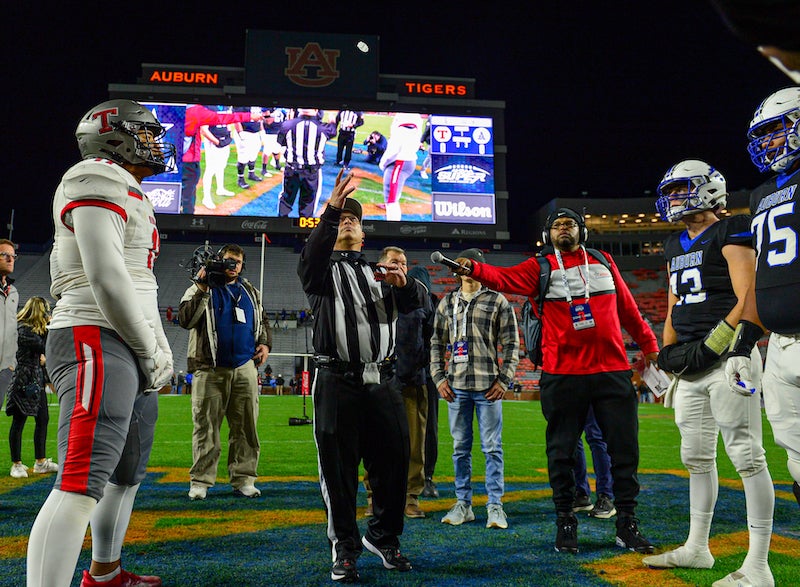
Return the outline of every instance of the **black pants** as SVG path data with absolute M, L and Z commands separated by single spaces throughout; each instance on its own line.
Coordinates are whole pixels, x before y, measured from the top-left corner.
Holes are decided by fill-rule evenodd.
M 334 546 L 338 558 L 355 558 L 363 551 L 356 519 L 356 500 L 359 483 L 359 464 L 362 459 L 372 487 L 374 516 L 367 523 L 367 537 L 376 546 L 399 546 L 399 537 L 403 531 L 409 458 L 410 454 L 408 425 L 400 388 L 394 376 L 382 375 L 380 384 L 363 385 L 359 373 L 336 373 L 326 368 L 318 368 L 313 386 L 314 432 L 319 457 L 320 485 L 328 516 L 328 538 Z
M 547 422 L 546 435 L 546 447 L 550 484 L 553 491 L 553 500 L 558 513 L 571 512 L 575 493 L 575 480 L 573 471 L 575 448 L 584 427 L 589 405 L 593 407 L 596 418 L 608 447 L 616 508 L 622 515 L 634 515 L 639 490 L 638 475 L 638 464 L 639 460 L 637 398 L 631 380 L 631 370 L 586 375 L 558 375 L 541 373 L 541 408 Z
M 183 162 L 180 212 L 186 214 L 193 214 L 195 205 L 196 194 L 196 190 L 200 177 L 200 166 L 199 162 Z
M 39 404 L 37 413 L 34 417 L 35 423 L 34 434 L 33 438 L 34 442 L 34 454 L 36 460 L 42 459 L 46 457 L 46 443 L 47 431 L 49 420 L 49 413 L 45 391 L 42 389 L 39 393 Z M 22 435 L 27 416 L 15 412 L 12 421 L 9 431 L 9 442 L 11 458 L 12 462 L 17 462 L 22 460 L 21 455 Z
M 426 429 L 425 454 L 424 475 L 426 479 L 433 479 L 436 464 L 438 457 L 438 424 L 439 396 L 438 391 L 431 377 L 426 377 L 428 405 L 428 415 Z
M 279 216 L 285 217 L 290 215 L 299 193 L 299 217 L 313 217 L 316 198 L 320 180 L 320 167 L 314 166 L 295 168 L 287 165 L 284 172 L 283 190 L 279 198 Z
M 355 131 L 340 131 L 338 135 L 337 144 L 337 148 L 336 163 L 343 162 L 343 166 L 349 166 L 351 160 L 355 134 Z

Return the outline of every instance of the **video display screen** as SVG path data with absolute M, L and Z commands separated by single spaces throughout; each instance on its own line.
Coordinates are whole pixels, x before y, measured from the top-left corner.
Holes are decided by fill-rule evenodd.
M 364 220 L 491 225 L 497 224 L 495 173 L 494 121 L 491 116 L 408 112 L 349 111 L 311 108 L 181 104 L 142 101 L 168 130 L 166 140 L 178 146 L 177 169 L 145 179 L 144 188 L 160 214 L 220 217 L 225 216 L 260 218 L 315 218 L 322 214 L 340 168 L 345 167 L 352 171 L 357 189 L 353 196 L 362 203 Z

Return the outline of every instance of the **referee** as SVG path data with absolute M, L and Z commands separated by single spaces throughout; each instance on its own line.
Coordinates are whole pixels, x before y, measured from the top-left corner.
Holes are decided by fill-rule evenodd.
M 340 171 L 328 205 L 302 251 L 298 265 L 298 274 L 316 319 L 313 340 L 317 370 L 312 392 L 314 408 L 314 432 L 318 453 L 321 492 L 327 509 L 328 527 L 326 531 L 332 547 L 333 564 L 330 578 L 335 581 L 352 582 L 359 580 L 355 562 L 364 548 L 380 557 L 386 569 L 411 570 L 410 561 L 399 552 L 399 535 L 403 532 L 409 450 L 409 432 L 400 389 L 393 373 L 397 315 L 423 306 L 426 293 L 424 286 L 406 275 L 397 263 L 378 263 L 373 270 L 361 250 L 364 238 L 361 226 L 362 206 L 354 199 L 346 197 L 356 189 L 349 185 L 353 175 Z M 372 485 L 374 516 L 369 520 L 366 535 L 361 539 L 356 520 L 356 499 L 359 477 L 358 465 L 362 459 Z
M 296 117 L 285 122 L 278 136 L 278 143 L 285 148 L 286 166 L 284 173 L 283 189 L 279 198 L 279 216 L 285 217 L 292 213 L 298 194 L 299 198 L 298 211 L 299 217 L 313 217 L 321 190 L 321 168 L 325 161 L 324 151 L 327 141 L 337 135 L 337 124 L 320 122 L 318 109 L 298 108 Z

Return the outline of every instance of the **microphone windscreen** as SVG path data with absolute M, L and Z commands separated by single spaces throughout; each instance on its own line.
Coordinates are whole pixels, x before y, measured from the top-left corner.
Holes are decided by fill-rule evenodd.
M 431 255 L 431 261 L 435 263 L 440 263 L 443 257 L 443 255 L 438 251 L 434 251 Z

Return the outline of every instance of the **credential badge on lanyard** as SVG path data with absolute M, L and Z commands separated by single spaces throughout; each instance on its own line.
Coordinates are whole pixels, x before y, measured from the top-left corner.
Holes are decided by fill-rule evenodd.
M 466 334 L 467 322 L 467 316 L 471 302 L 467 303 L 461 323 L 461 329 L 460 336 L 457 331 L 458 327 L 458 322 L 457 317 L 459 306 L 460 295 L 456 295 L 454 300 L 453 313 L 453 332 L 452 359 L 454 363 L 465 363 L 469 361 L 469 354 L 468 343 Z
M 590 274 L 589 272 L 588 255 L 582 244 L 581 249 L 584 255 L 584 266 L 585 278 L 583 278 L 585 289 L 584 296 L 586 301 L 582 303 L 574 302 L 570 289 L 566 271 L 563 262 L 560 250 L 556 249 L 555 254 L 561 273 L 562 280 L 566 295 L 566 299 L 569 305 L 572 323 L 575 330 L 582 330 L 595 327 L 595 323 L 589 303 L 590 292 L 589 283 Z M 578 270 L 580 275 L 580 266 Z

